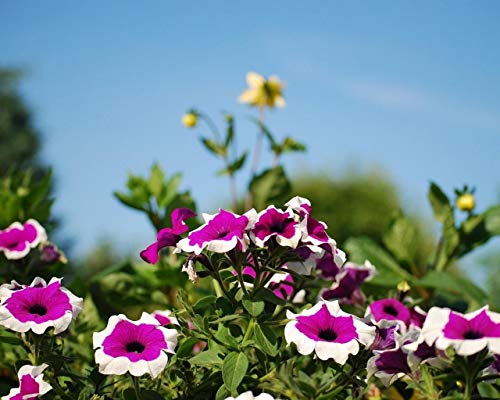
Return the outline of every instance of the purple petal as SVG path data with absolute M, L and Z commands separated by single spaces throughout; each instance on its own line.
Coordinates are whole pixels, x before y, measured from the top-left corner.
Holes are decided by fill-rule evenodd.
M 185 232 L 189 229 L 187 225 L 184 221 L 187 219 L 195 217 L 197 214 L 191 210 L 187 208 L 178 208 L 173 211 L 171 215 L 172 227 L 172 232 L 176 234 L 180 234 Z

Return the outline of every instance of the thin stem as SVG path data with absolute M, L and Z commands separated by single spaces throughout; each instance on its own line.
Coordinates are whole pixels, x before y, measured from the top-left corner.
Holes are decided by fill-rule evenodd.
M 253 331 L 255 324 L 255 320 L 253 319 L 252 318 L 249 322 L 247 329 L 247 330 L 243 339 L 242 343 L 244 343 L 248 340 L 249 340 Z
M 246 297 L 249 297 L 249 292 L 248 292 L 246 287 L 245 284 L 243 277 L 243 272 L 242 274 L 241 266 L 238 271 L 238 279 L 241 287 Z
M 257 140 L 254 148 L 252 164 L 251 171 L 251 177 L 253 178 L 256 174 L 262 150 L 263 141 L 264 133 L 261 128 L 257 136 Z M 252 195 L 249 190 L 245 202 L 245 208 L 250 209 L 253 204 L 253 199 Z M 265 115 L 264 111 L 264 107 L 259 107 L 259 122 L 261 126 L 264 124 Z
M 140 391 L 139 381 L 138 377 L 134 376 L 131 375 L 131 376 L 133 383 L 135 393 L 138 400 L 142 400 L 141 394 Z
M 208 115 L 201 113 L 197 114 L 204 120 L 209 128 L 212 132 L 214 136 L 215 140 L 219 145 L 223 145 L 221 135 L 218 130 L 216 125 Z M 234 212 L 237 210 L 237 190 L 235 177 L 233 173 L 229 173 L 229 179 L 231 202 L 231 206 Z M 222 157 L 224 161 L 226 169 L 228 169 L 230 165 L 230 162 L 226 151 L 226 153 Z

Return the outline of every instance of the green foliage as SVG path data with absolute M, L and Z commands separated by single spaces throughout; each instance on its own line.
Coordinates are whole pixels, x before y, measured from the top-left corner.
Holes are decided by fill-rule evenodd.
M 249 188 L 252 198 L 254 207 L 260 210 L 265 208 L 269 204 L 282 204 L 290 198 L 291 189 L 291 185 L 282 166 L 278 166 L 270 169 L 267 169 L 260 174 L 254 177 L 250 183 Z
M 36 181 L 33 177 L 32 171 L 28 170 L 27 171 L 17 172 L 0 179 L 0 204 L 2 204 L 2 211 L 0 214 L 0 230 L 14 222 L 19 221 L 25 222 L 28 218 L 33 218 L 44 224 L 49 221 L 50 212 L 53 201 L 49 196 L 50 192 L 52 175 L 50 170 L 41 180 Z
M 175 174 L 168 179 L 159 165 L 155 163 L 151 169 L 149 177 L 145 178 L 130 173 L 126 185 L 128 191 L 125 192 L 119 191 L 114 192 L 114 196 L 123 204 L 131 208 L 146 213 L 151 223 L 157 231 L 170 224 L 170 214 L 174 209 L 183 207 L 195 210 L 195 204 L 191 196 L 189 191 L 180 192 L 179 189 L 181 178 L 181 174 Z
M 39 171 L 40 165 L 37 159 L 40 147 L 40 135 L 33 124 L 31 113 L 28 107 L 16 88 L 22 75 L 21 70 L 1 68 L 0 71 L 0 177 L 6 176 L 9 172 L 31 167 Z
M 310 199 L 314 206 L 314 212 L 318 219 L 324 221 L 328 226 L 328 231 L 341 247 L 348 238 L 362 235 L 367 236 L 379 244 L 383 244 L 383 237 L 395 211 L 401 209 L 400 201 L 395 186 L 387 177 L 377 172 L 368 173 L 350 173 L 341 178 L 336 178 L 325 175 L 306 174 L 293 180 L 294 192 L 298 195 Z M 429 243 L 425 238 L 428 236 L 420 223 L 414 218 L 410 220 L 417 229 L 417 241 L 418 255 L 428 249 Z

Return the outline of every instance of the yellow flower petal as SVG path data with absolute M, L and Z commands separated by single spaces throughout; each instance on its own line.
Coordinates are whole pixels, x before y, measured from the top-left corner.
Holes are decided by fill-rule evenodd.
M 252 88 L 257 88 L 261 87 L 264 83 L 265 81 L 264 77 L 254 72 L 248 72 L 246 78 L 248 85 Z

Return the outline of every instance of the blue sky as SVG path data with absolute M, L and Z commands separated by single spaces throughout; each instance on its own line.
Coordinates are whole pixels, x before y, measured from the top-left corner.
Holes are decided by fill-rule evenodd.
M 117 204 L 111 192 L 122 187 L 128 171 L 144 174 L 156 160 L 170 173 L 183 171 L 183 187 L 191 189 L 202 210 L 212 211 L 226 199 L 226 183 L 213 174 L 221 165 L 201 148 L 196 133 L 183 128 L 179 122 L 183 111 L 194 105 L 218 118 L 221 110 L 232 111 L 239 119 L 240 146 L 252 146 L 256 132 L 247 118 L 253 112 L 235 100 L 245 86 L 244 76 L 250 69 L 266 75 L 276 74 L 286 82 L 287 108 L 270 113 L 268 123 L 281 136 L 290 134 L 309 144 L 307 154 L 288 157 L 286 165 L 293 174 L 305 170 L 337 174 L 349 168 L 369 169 L 380 165 L 399 186 L 407 207 L 427 212 L 426 192 L 430 179 L 438 182 L 449 191 L 464 183 L 476 184 L 479 210 L 498 200 L 500 188 L 500 48 L 500 3 L 492 1 L 308 2 L 273 1 L 232 2 L 128 1 L 65 1 L 35 2 L 3 0 L 0 4 L 0 31 L 1 65 L 23 67 L 29 72 L 21 88 L 36 116 L 36 122 L 44 136 L 43 159 L 54 166 L 57 182 L 56 212 L 64 218 L 64 232 L 74 239 L 76 255 L 83 253 L 107 236 L 130 252 L 152 240 L 154 233 L 142 216 Z

